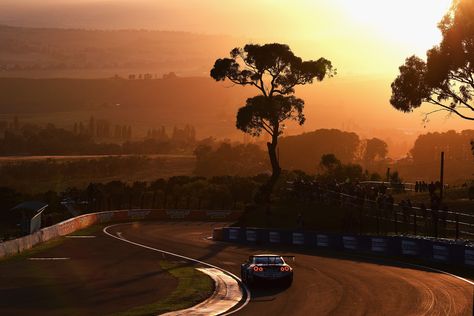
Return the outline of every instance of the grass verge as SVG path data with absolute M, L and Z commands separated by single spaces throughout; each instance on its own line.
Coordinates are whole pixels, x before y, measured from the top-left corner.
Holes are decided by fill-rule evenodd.
M 180 263 L 167 261 L 160 261 L 160 265 L 162 269 L 169 273 L 174 277 L 178 279 L 178 286 L 169 296 L 154 303 L 133 308 L 123 312 L 112 314 L 114 316 L 134 316 L 155 315 L 178 310 L 189 308 L 207 299 L 214 292 L 214 282 L 210 277 L 190 266 L 182 266 Z
M 46 242 L 38 244 L 32 248 L 11 256 L 0 258 L 0 262 L 4 262 L 14 260 L 20 260 L 42 252 L 60 245 L 62 243 L 63 243 L 66 238 L 64 237 L 58 237 Z
M 63 243 L 67 238 L 63 236 L 62 237 L 58 237 L 43 243 L 39 243 L 32 248 L 11 256 L 0 258 L 0 262 L 4 262 L 13 260 L 17 260 L 24 259 L 31 256 L 42 252 L 58 246 Z M 101 224 L 97 225 L 94 225 L 75 232 L 69 235 L 82 236 L 90 235 L 100 231 L 107 225 Z

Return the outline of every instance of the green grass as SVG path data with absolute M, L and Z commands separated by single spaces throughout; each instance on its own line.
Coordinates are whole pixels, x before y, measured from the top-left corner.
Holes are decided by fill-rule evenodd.
M 68 235 L 81 236 L 85 236 L 92 235 L 99 232 L 103 230 L 103 228 L 109 225 L 110 224 L 95 224 L 97 225 L 90 226 L 85 228 L 81 230 L 79 230 Z
M 214 282 L 210 277 L 192 267 L 182 267 L 179 263 L 166 261 L 160 261 L 160 267 L 169 273 L 174 277 L 178 279 L 178 286 L 169 296 L 154 303 L 133 308 L 123 312 L 113 314 L 113 316 L 134 316 L 155 315 L 188 308 L 201 302 L 210 296 L 214 290 Z

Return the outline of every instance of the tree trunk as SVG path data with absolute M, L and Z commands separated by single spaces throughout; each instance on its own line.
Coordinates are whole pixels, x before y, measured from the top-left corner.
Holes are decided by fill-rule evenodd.
M 278 128 L 275 128 L 275 133 L 272 137 L 272 142 L 267 143 L 268 152 L 271 164 L 272 170 L 272 174 L 270 178 L 266 184 L 264 189 L 262 193 L 263 193 L 264 202 L 269 203 L 275 185 L 278 179 L 281 174 L 281 170 L 278 159 L 276 150 L 278 142 Z

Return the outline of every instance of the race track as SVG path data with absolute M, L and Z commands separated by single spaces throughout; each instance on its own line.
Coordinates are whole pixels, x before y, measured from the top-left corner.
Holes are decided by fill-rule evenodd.
M 287 289 L 253 289 L 251 302 L 235 315 L 388 315 L 472 315 L 473 286 L 459 279 L 443 274 L 420 269 L 357 258 L 336 258 L 327 255 L 323 256 L 316 253 L 290 252 L 284 254 L 295 255 L 297 260 L 293 263 L 295 273 L 293 285 Z M 187 256 L 216 265 L 238 275 L 240 271 L 240 265 L 251 253 L 274 252 L 276 250 L 214 242 L 208 239 L 215 224 L 203 223 L 136 223 L 113 226 L 107 230 L 113 234 L 120 233 L 125 239 L 156 248 Z
M 105 228 L 109 233 L 135 243 L 197 259 L 218 266 L 239 276 L 240 265 L 251 253 L 276 252 L 296 256 L 296 261 L 292 264 L 295 273 L 293 285 L 289 288 L 260 288 L 251 290 L 251 301 L 234 315 L 305 315 L 472 315 L 473 285 L 456 278 L 443 274 L 373 259 L 364 258 L 338 253 L 324 253 L 317 250 L 312 251 L 278 250 L 212 241 L 210 237 L 214 226 L 221 226 L 223 223 L 159 222 L 139 222 L 130 224 L 118 224 Z M 58 246 L 10 260 L 0 261 L 0 315 L 105 315 L 152 303 L 170 294 L 178 283 L 160 268 L 159 261 L 171 257 L 106 235 L 102 230 L 97 230 L 91 239 L 68 238 Z M 30 260 L 43 258 L 56 258 L 59 260 Z M 188 264 L 182 259 L 175 259 L 184 264 Z

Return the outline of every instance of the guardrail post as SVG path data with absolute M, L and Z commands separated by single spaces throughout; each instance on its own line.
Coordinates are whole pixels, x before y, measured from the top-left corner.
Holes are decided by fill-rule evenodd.
M 457 211 L 455 214 L 455 230 L 456 228 L 455 235 L 456 233 L 455 239 L 458 240 L 459 238 L 459 215 Z

